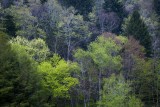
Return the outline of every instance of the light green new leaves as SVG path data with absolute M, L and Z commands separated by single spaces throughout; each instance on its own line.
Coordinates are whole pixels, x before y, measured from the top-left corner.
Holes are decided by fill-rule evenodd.
M 47 46 L 43 40 L 39 38 L 38 39 L 34 39 L 30 41 L 22 37 L 17 36 L 17 37 L 11 40 L 10 43 L 15 44 L 17 44 L 23 46 L 28 54 L 35 60 L 38 62 L 44 61 L 47 57 L 49 54 L 49 50 Z
M 125 80 L 122 75 L 118 76 L 112 75 L 112 76 L 106 79 L 104 79 L 104 83 L 103 90 L 101 92 L 102 96 L 102 100 L 98 102 L 98 107 L 143 107 L 143 105 L 141 101 L 134 96 L 129 95 L 130 91 L 131 91 L 130 84 L 127 82 Z
M 121 64 L 120 63 L 122 59 L 121 58 L 119 54 L 118 56 L 118 52 L 122 49 L 121 48 L 120 46 L 116 44 L 114 40 L 110 38 L 106 38 L 102 36 L 103 37 L 100 37 L 94 42 L 89 45 L 89 49 L 90 55 L 95 63 L 96 64 L 101 68 L 106 68 L 111 69 L 115 70 L 113 69 L 119 70 L 121 68 Z
M 64 60 L 62 59 L 57 63 L 56 67 L 54 64 L 55 67 L 53 67 L 51 63 L 49 61 L 47 62 L 43 62 L 39 65 L 38 69 L 42 76 L 42 85 L 52 93 L 53 97 L 69 97 L 69 90 L 73 87 L 78 84 L 78 80 L 77 79 L 72 77 L 71 74 L 74 72 L 79 70 L 79 69 L 76 63 L 68 63 Z

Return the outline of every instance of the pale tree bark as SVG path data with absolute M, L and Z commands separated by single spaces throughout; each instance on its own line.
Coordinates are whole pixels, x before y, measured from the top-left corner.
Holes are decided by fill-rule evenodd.
M 159 107 L 159 80 L 157 76 L 159 75 L 160 71 L 157 71 L 158 61 L 160 58 L 160 54 L 159 56 L 160 52 L 160 46 L 159 48 L 160 37 L 159 39 L 156 35 L 155 37 L 154 35 L 152 43 L 153 51 L 153 70 L 156 76 L 156 106 Z
M 101 92 L 100 94 L 101 90 L 101 81 L 102 75 L 102 71 L 100 69 L 99 73 L 98 82 L 99 95 L 99 101 L 101 101 Z

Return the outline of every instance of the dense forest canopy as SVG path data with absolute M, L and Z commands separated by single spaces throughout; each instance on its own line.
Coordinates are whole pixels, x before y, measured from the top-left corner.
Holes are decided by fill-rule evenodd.
M 159 107 L 160 105 L 160 0 L 0 0 L 0 105 L 3 107 Z

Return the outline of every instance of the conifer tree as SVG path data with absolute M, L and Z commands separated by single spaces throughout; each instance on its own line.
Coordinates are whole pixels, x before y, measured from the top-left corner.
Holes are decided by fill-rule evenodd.
M 6 33 L 10 36 L 11 36 L 15 37 L 16 35 L 16 28 L 15 24 L 13 20 L 13 16 L 9 15 L 6 15 L 5 18 L 4 24 L 6 31 Z
M 25 107 L 30 105 L 31 106 L 36 106 L 35 104 L 39 103 L 39 101 L 32 101 L 38 99 L 33 97 L 35 96 L 38 90 L 40 85 L 37 84 L 39 84 L 37 80 L 38 78 L 36 71 L 36 64 L 29 56 L 21 46 L 17 45 L 13 45 L 8 42 L 8 39 L 6 35 L 2 32 L 0 32 L 0 100 L 1 98 L 0 102 L 1 106 L 5 107 L 10 106 L 14 107 L 18 106 Z
M 126 36 L 132 36 L 139 41 L 140 41 L 140 44 L 144 46 L 146 50 L 146 56 L 150 56 L 151 54 L 151 36 L 150 36 L 148 31 L 147 28 L 147 27 L 141 18 L 139 13 L 138 11 L 134 11 L 132 15 L 128 18 L 123 26 L 124 34 Z
M 154 0 L 154 7 L 157 14 L 160 15 L 160 0 Z

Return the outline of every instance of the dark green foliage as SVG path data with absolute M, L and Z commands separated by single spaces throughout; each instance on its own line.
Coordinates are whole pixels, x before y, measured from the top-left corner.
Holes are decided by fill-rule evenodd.
M 124 35 L 127 36 L 132 36 L 139 41 L 140 41 L 140 44 L 144 46 L 146 49 L 146 56 L 150 56 L 151 54 L 151 38 L 147 29 L 147 27 L 143 21 L 140 17 L 140 15 L 138 11 L 134 11 L 132 15 L 131 16 L 130 18 L 129 16 L 128 22 L 127 20 L 124 26 Z
M 42 5 L 43 4 L 48 1 L 46 0 L 40 0 Z
M 15 69 L 14 65 L 16 62 L 14 57 L 12 57 L 16 54 L 13 54 L 12 50 L 11 52 L 11 48 L 9 44 L 8 43 L 7 37 L 4 33 L 0 32 L 0 67 L 1 65 L 0 70 L 0 95 L 1 103 L 2 105 L 6 103 L 7 102 L 11 102 L 11 100 L 13 96 L 14 92 L 13 94 L 13 85 L 12 80 L 15 76 L 16 78 L 16 75 L 12 73 L 16 68 Z
M 30 2 L 28 0 L 24 0 L 23 2 L 24 4 L 28 4 Z
M 26 53 L 24 49 L 18 45 L 12 46 L 8 43 L 7 35 L 1 32 L 0 35 L 0 77 L 0 101 L 1 105 L 6 106 L 20 106 L 22 107 L 31 105 L 36 102 L 31 101 L 38 88 L 38 84 L 36 73 L 36 68 L 35 64 L 29 57 Z
M 131 93 L 130 83 L 125 81 L 125 80 L 122 75 L 118 76 L 112 75 L 109 78 L 105 79 L 104 78 L 104 83 L 103 90 L 101 92 L 102 96 L 102 100 L 98 102 L 98 107 L 143 107 L 143 104 L 140 99 L 138 99 L 134 96 L 132 96 L 128 93 Z
M 94 1 L 92 0 L 59 0 L 60 2 L 68 7 L 71 6 L 73 6 L 78 12 L 79 13 L 85 16 L 86 17 L 87 16 L 89 12 L 91 12 L 93 7 Z
M 160 103 L 160 75 L 159 44 L 159 35 L 158 31 L 159 23 L 158 19 L 160 15 L 160 0 L 77 0 L 0 0 L 0 32 L 0 58 L 0 106 L 5 107 L 88 107 L 142 107 L 143 105 L 141 101 L 143 101 L 145 107 L 159 107 Z M 121 35 L 123 18 L 129 15 L 123 26 L 124 36 L 117 36 L 114 34 L 107 32 L 113 32 Z M 139 12 L 135 10 L 138 5 Z M 103 32 L 103 36 L 98 37 Z M 153 42 L 151 47 L 151 37 Z M 117 76 L 121 74 L 122 72 L 123 76 Z M 46 43 L 50 48 L 46 47 Z M 54 57 L 50 57 L 55 53 Z M 146 58 L 145 55 L 145 48 L 146 50 Z M 104 79 L 104 84 L 101 80 Z M 101 32 L 100 30 L 98 24 L 101 28 Z
M 1 0 L 0 2 L 2 5 L 2 7 L 7 8 L 11 6 L 12 5 L 13 5 L 14 0 Z
M 15 24 L 13 20 L 13 17 L 11 15 L 7 15 L 5 18 L 4 24 L 6 31 L 6 33 L 10 36 L 11 36 L 15 37 L 16 35 L 16 28 Z
M 108 12 L 113 12 L 117 13 L 120 17 L 123 17 L 124 14 L 123 5 L 120 1 L 119 3 L 119 0 L 105 0 L 104 7 L 105 11 Z
M 154 7 L 157 14 L 160 15 L 160 0 L 154 0 Z
M 148 60 L 146 61 L 142 59 L 139 59 L 135 58 L 136 62 L 135 60 L 135 65 L 134 70 L 132 75 L 134 78 L 132 80 L 132 86 L 134 90 L 132 91 L 135 91 L 136 96 L 142 100 L 146 105 L 149 105 L 146 107 L 150 107 L 154 105 L 155 107 L 159 107 L 155 105 L 159 104 L 159 102 L 158 102 L 160 99 L 159 97 L 160 93 L 159 94 L 160 85 L 159 87 L 160 78 L 158 73 L 160 69 L 160 62 L 158 61 L 156 62 L 157 66 L 155 68 L 154 65 L 155 64 L 154 60 Z

